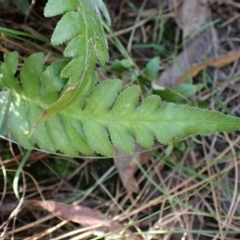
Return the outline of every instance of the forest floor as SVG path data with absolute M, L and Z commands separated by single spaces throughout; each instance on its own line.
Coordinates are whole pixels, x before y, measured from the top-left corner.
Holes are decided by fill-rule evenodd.
M 127 156 L 117 152 L 114 159 L 97 156 L 72 158 L 35 150 L 28 152 L 17 145 L 5 140 L 0 140 L 0 239 L 67 239 L 74 239 L 179 240 L 220 240 L 240 239 L 240 137 L 238 132 L 194 137 L 165 146 L 158 145 L 147 151 L 137 145 L 134 154 Z M 216 110 L 226 114 L 240 116 L 240 70 L 239 66 L 240 34 L 240 2 L 232 0 L 144 0 L 140 1 L 130 0 L 106 1 L 111 15 L 113 33 L 106 29 L 109 46 L 110 59 L 106 67 L 96 67 L 101 80 L 108 78 L 121 78 L 126 86 L 138 83 L 144 90 L 144 98 L 152 93 L 159 94 L 162 100 Z M 35 52 L 43 52 L 46 57 L 46 63 L 50 63 L 62 58 L 63 46 L 53 46 L 50 42 L 51 34 L 60 17 L 44 18 L 43 11 L 46 1 L 33 1 L 29 9 L 11 4 L 5 8 L 0 5 L 0 61 L 3 61 L 3 54 L 12 51 L 18 51 L 21 61 Z M 18 191 L 20 201 L 15 197 L 13 184 L 16 180 L 16 172 L 27 153 L 30 154 L 20 176 Z M 147 69 L 152 68 L 152 79 L 141 78 L 141 73 Z M 69 211 L 66 218 L 59 217 L 57 211 Z M 201 63 L 200 69 L 196 74 L 192 68 Z M 26 204 L 23 200 L 33 201 L 37 207 Z M 229 52 L 237 53 L 234 58 L 229 58 Z

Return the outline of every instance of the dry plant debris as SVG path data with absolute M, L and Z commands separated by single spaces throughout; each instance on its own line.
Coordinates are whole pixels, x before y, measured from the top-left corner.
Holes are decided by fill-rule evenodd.
M 224 55 L 219 56 L 214 58 L 211 58 L 203 62 L 199 63 L 194 66 L 191 67 L 177 82 L 177 83 L 181 83 L 185 82 L 186 77 L 190 77 L 191 78 L 196 76 L 200 71 L 209 67 L 221 68 L 239 59 L 240 57 L 240 51 L 235 51 L 237 52 L 230 52 Z
M 137 144 L 135 144 L 135 154 L 124 156 L 121 152 L 117 151 L 116 152 L 114 159 L 114 163 L 118 171 L 119 175 L 120 178 L 129 196 L 133 193 L 139 193 L 139 186 L 134 176 L 134 175 L 138 169 L 136 162 L 136 161 L 142 164 L 146 164 L 148 162 L 151 155 L 147 152 L 145 152 L 143 148 Z
M 60 202 L 52 201 L 47 201 L 29 200 L 25 200 L 25 203 L 35 206 L 40 207 L 50 212 L 54 215 L 64 220 L 75 222 L 85 227 L 88 226 L 95 226 L 95 233 L 98 228 L 102 229 L 106 233 L 113 231 L 114 232 L 113 237 L 110 233 L 109 239 L 119 236 L 123 234 L 128 234 L 132 233 L 128 230 L 123 230 L 123 226 L 116 222 L 112 222 L 103 214 L 99 211 L 82 206 L 76 205 L 64 204 Z M 136 235 L 131 237 L 122 238 L 122 239 L 129 240 L 140 240 Z
M 183 32 L 183 38 L 184 50 L 174 59 L 174 63 L 164 70 L 160 76 L 158 82 L 165 87 L 171 87 L 179 83 L 179 80 L 184 73 L 188 73 L 191 68 L 197 63 L 201 62 L 216 52 L 218 43 L 217 42 L 216 31 L 214 27 L 210 25 L 206 29 L 206 25 L 211 21 L 211 14 L 210 10 L 208 6 L 207 0 L 185 0 L 182 5 L 180 9 L 176 8 L 175 20 Z M 187 37 L 193 38 L 186 43 L 185 42 Z M 188 75 L 186 76 L 189 78 L 192 76 Z

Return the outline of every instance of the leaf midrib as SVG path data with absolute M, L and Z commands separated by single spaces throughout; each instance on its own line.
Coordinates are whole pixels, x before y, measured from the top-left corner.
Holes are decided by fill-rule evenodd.
M 160 118 L 156 119 L 151 117 L 149 117 L 146 119 L 142 119 L 141 120 L 139 116 L 135 116 L 137 115 L 137 110 L 134 110 L 131 114 L 131 116 L 123 116 L 117 117 L 112 115 L 111 110 L 107 111 L 103 111 L 101 116 L 94 115 L 90 114 L 86 114 L 83 109 L 78 109 L 78 113 L 74 113 L 67 108 L 58 113 L 60 116 L 63 115 L 68 116 L 69 119 L 74 119 L 80 122 L 87 120 L 89 121 L 96 122 L 100 123 L 107 126 L 108 122 L 112 122 L 116 123 L 119 122 L 119 125 L 132 123 L 131 124 L 137 123 L 150 124 L 169 124 L 169 122 L 174 122 L 174 125 L 182 124 L 185 125 L 187 117 L 186 117 L 182 119 L 177 119 L 172 116 L 172 118 L 164 119 L 165 118 Z M 48 109 L 46 108 L 50 105 L 46 104 L 45 104 L 39 99 L 31 99 L 26 96 L 22 94 L 18 94 L 12 90 L 12 94 L 17 96 L 19 98 L 32 105 L 32 104 L 43 109 Z M 209 121 L 211 120 L 206 120 L 190 119 L 187 124 L 216 124 L 215 120 Z M 218 124 L 229 126 L 234 125 L 234 123 L 229 123 L 225 121 L 221 121 L 221 118 L 217 123 Z M 7 95 L 8 91 L 6 91 Z M 38 116 L 36 116 L 36 120 Z

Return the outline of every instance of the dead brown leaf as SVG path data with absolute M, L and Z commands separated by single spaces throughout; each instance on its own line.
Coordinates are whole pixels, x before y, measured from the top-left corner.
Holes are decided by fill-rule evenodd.
M 183 37 L 185 38 L 192 35 L 193 34 L 205 24 L 210 21 L 211 21 L 211 13 L 207 4 L 207 0 L 184 0 L 182 6 L 178 11 L 178 8 L 175 12 L 175 20 L 180 28 L 183 30 Z
M 191 36 L 196 33 L 200 31 L 200 32 L 197 36 L 187 43 L 182 52 L 174 59 L 174 63 L 164 70 L 164 71 L 160 76 L 158 80 L 159 84 L 168 87 L 172 87 L 176 85 L 183 74 L 189 71 L 192 67 L 194 65 L 207 59 L 209 55 L 216 56 L 217 48 L 218 44 L 216 38 L 217 40 L 217 34 L 215 29 L 213 26 L 204 30 L 201 30 L 204 24 L 210 22 L 211 18 L 211 13 L 207 4 L 206 0 L 185 0 L 181 8 L 176 12 L 175 16 L 175 20 L 183 31 L 184 37 Z
M 178 83 L 183 83 L 185 80 L 186 76 L 189 77 L 193 77 L 197 75 L 200 71 L 208 67 L 222 68 L 223 67 L 227 65 L 240 58 L 240 51 L 236 51 L 234 52 L 230 52 L 224 55 L 218 56 L 219 57 L 212 58 L 196 65 L 191 68 L 179 79 Z
M 213 44 L 212 43 L 212 39 L 213 35 L 211 30 L 210 29 L 206 29 L 205 31 L 200 33 L 197 37 L 188 44 L 184 51 L 179 54 L 174 61 L 174 63 L 165 69 L 158 79 L 158 83 L 163 86 L 166 87 L 172 87 L 176 85 L 181 77 L 184 73 L 189 71 L 193 65 L 204 60 L 207 56 L 210 49 Z
M 120 223 L 111 221 L 111 220 L 104 215 L 104 214 L 97 210 L 82 206 L 69 204 L 65 204 L 60 202 L 52 201 L 25 200 L 25 203 L 38 207 L 40 207 L 52 213 L 56 216 L 62 219 L 74 222 L 79 224 L 83 226 L 92 226 L 96 225 L 103 230 L 103 231 L 108 232 L 114 231 L 114 235 L 114 236 L 122 234 L 129 234 L 132 232 L 129 230 L 123 230 L 122 231 L 123 227 Z M 129 240 L 140 240 L 140 238 L 136 236 L 130 236 L 132 237 L 127 237 L 122 239 Z M 115 232 L 116 229 L 120 229 L 120 231 Z
M 70 205 L 59 202 L 53 201 L 47 201 L 29 200 L 25 200 L 25 202 L 31 205 L 35 206 L 40 207 L 47 210 L 55 215 L 60 218 L 80 224 L 84 226 L 91 226 L 97 224 L 101 224 L 106 227 L 110 227 L 110 222 L 107 217 L 100 212 L 100 211 L 76 205 Z
M 134 161 L 142 162 L 140 163 L 145 163 L 149 160 L 150 156 L 150 152 L 143 152 L 143 148 L 137 144 L 135 146 L 135 154 L 124 156 L 122 156 L 123 154 L 117 150 L 115 152 L 114 163 L 119 173 L 120 178 L 129 196 L 134 192 L 134 193 L 138 193 L 139 191 L 139 187 L 137 182 L 134 176 L 138 168 L 136 162 Z

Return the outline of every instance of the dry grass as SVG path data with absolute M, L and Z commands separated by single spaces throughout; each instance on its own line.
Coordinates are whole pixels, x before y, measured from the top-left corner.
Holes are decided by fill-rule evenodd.
M 79 225 L 64 221 L 45 211 L 27 207 L 22 204 L 23 199 L 48 199 L 82 205 L 97 209 L 104 213 L 112 219 L 130 226 L 134 232 L 138 232 L 143 239 L 173 240 L 178 239 L 199 240 L 216 239 L 240 239 L 240 185 L 239 168 L 240 161 L 239 152 L 240 146 L 238 133 L 228 133 L 190 139 L 186 140 L 181 147 L 177 142 L 170 153 L 162 146 L 151 151 L 151 157 L 148 163 L 144 165 L 139 164 L 139 170 L 135 175 L 141 187 L 140 192 L 131 199 L 122 186 L 111 160 L 102 158 L 83 158 L 71 159 L 36 151 L 32 152 L 22 175 L 21 187 L 19 191 L 22 198 L 17 202 L 11 187 L 14 174 L 25 152 L 20 147 L 2 140 L 0 144 L 0 191 L 0 239 L 52 239 L 56 240 L 65 239 L 99 239 L 93 237 L 96 226 L 83 228 Z M 140 15 L 119 2 L 118 6 L 112 4 L 113 27 L 118 38 L 131 52 L 130 57 L 139 66 L 144 66 L 156 53 L 161 56 L 162 60 L 161 70 L 170 62 L 170 53 L 179 51 L 177 45 L 181 42 L 180 32 L 172 19 L 173 11 L 166 6 L 161 11 L 149 6 L 141 9 Z M 210 77 L 206 72 L 193 81 L 204 81 L 206 87 L 190 100 L 195 103 L 201 101 L 207 103 L 210 109 L 240 115 L 240 102 L 239 93 L 240 83 L 238 61 L 229 67 L 227 71 L 228 77 L 225 81 L 218 81 L 214 76 Z M 31 10 L 31 14 L 27 17 L 20 15 L 17 9 L 11 7 L 1 14 L 0 24 L 5 27 L 26 32 L 43 39 L 49 39 L 51 32 L 55 25 L 57 19 L 43 19 L 42 14 L 43 4 L 36 3 Z M 226 0 L 224 4 L 211 3 L 213 18 L 220 20 L 217 28 L 221 41 L 221 49 L 235 50 L 239 48 L 239 15 L 240 7 L 238 3 Z M 59 47 L 53 47 L 49 43 L 28 38 L 34 45 L 17 39 L 13 36 L 2 34 L 0 38 L 0 53 L 17 50 L 22 58 L 40 50 L 45 52 L 47 61 L 54 61 L 63 50 Z M 121 58 L 116 40 L 109 35 L 111 62 L 116 58 Z M 159 19 L 163 19 L 166 31 L 159 41 L 158 35 L 161 31 L 162 23 Z M 102 78 L 111 74 L 102 69 L 100 73 Z M 151 48 L 139 49 L 139 44 L 147 46 L 151 44 Z M 156 47 L 162 45 L 162 49 L 159 53 Z M 161 14 L 161 18 L 156 19 L 157 14 Z

